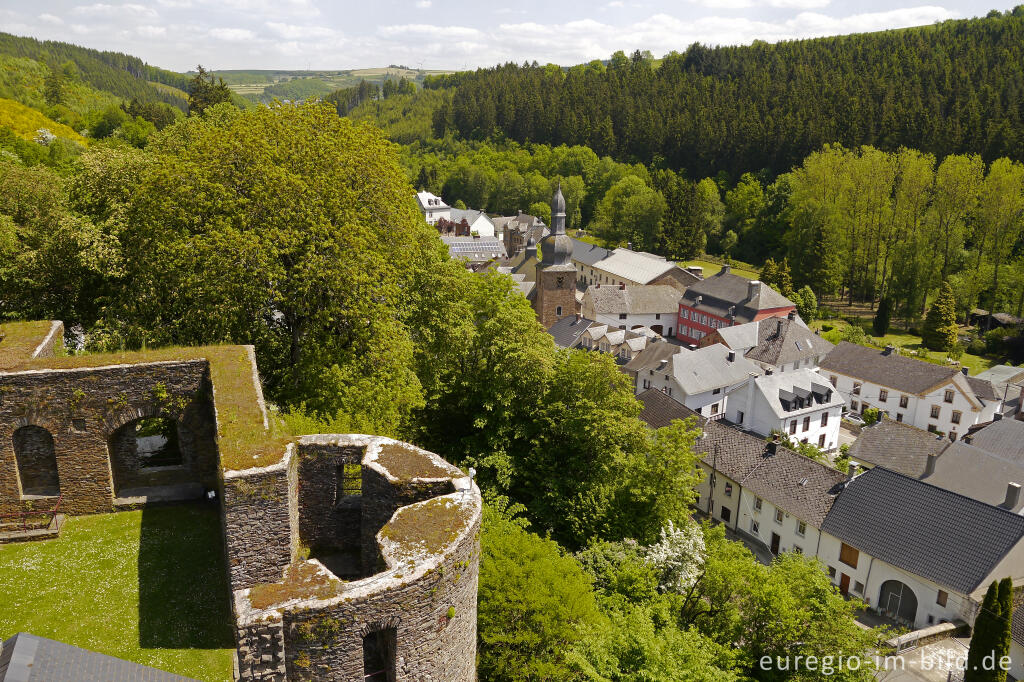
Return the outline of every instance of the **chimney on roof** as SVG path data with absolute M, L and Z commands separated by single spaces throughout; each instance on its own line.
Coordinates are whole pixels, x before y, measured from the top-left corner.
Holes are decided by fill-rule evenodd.
M 890 356 L 894 354 L 896 349 L 893 344 L 888 344 L 885 348 L 882 353 L 883 356 Z
M 920 477 L 923 479 L 933 475 L 935 471 L 935 467 L 937 459 L 937 455 L 933 454 L 928 454 L 923 475 Z
M 766 367 L 765 370 L 765 375 L 768 376 L 772 375 L 773 373 L 773 369 L 770 367 Z
M 790 320 L 795 320 L 797 314 L 795 309 L 788 312 L 787 318 Z
M 730 265 L 727 264 L 722 266 L 721 270 L 721 274 L 726 275 L 724 274 L 729 274 L 731 273 L 731 269 Z
M 780 438 L 779 434 L 775 434 L 771 440 L 767 442 L 765 450 L 766 455 L 771 456 L 776 455 L 778 447 L 780 443 Z
M 760 295 L 761 287 L 761 282 L 757 280 L 753 280 L 748 283 L 748 295 L 747 299 L 752 300 Z
M 1020 501 L 1021 489 L 1021 485 L 1015 482 L 1009 482 L 1007 486 L 1005 501 L 999 506 L 1012 510 L 1017 506 Z
M 847 482 L 851 481 L 855 477 L 857 473 L 858 467 L 858 463 L 851 461 L 849 464 L 847 476 Z
M 578 311 L 575 315 L 576 322 L 579 323 L 581 320 L 581 315 Z
M 963 367 L 962 366 L 961 371 L 964 376 L 968 376 L 968 369 L 967 367 Z
M 777 323 L 776 336 L 780 336 L 782 335 L 783 327 L 783 321 L 781 318 L 777 318 Z
M 727 361 L 730 362 L 734 362 L 735 360 L 736 354 L 734 350 L 729 350 L 727 354 Z
M 698 295 L 695 300 L 695 306 L 697 306 L 701 305 L 702 301 L 702 295 Z M 1022 390 L 1022 396 L 1024 396 L 1024 390 Z
M 972 443 L 973 437 L 972 435 L 967 435 L 962 439 L 964 443 L 969 445 Z

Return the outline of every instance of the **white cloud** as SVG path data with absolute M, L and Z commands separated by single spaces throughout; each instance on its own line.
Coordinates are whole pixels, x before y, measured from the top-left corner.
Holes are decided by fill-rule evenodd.
M 137 27 L 135 30 L 138 35 L 144 38 L 156 38 L 166 35 L 166 27 L 162 26 L 144 25 Z
M 116 18 L 130 15 L 136 17 L 143 17 L 155 20 L 159 18 L 158 13 L 153 8 L 134 3 L 128 3 L 117 5 L 102 3 L 93 3 L 95 4 L 76 6 L 71 11 L 75 15 L 110 17 Z
M 380 26 L 377 31 L 379 35 L 389 38 L 400 38 L 406 36 L 411 36 L 428 39 L 445 39 L 452 40 L 462 38 L 482 37 L 485 33 L 475 28 L 460 26 L 445 26 L 425 24 L 406 24 L 400 25 Z
M 251 41 L 256 39 L 256 34 L 248 29 L 234 28 L 213 28 L 208 31 L 207 35 L 213 38 L 227 42 L 242 42 Z
M 432 5 L 432 0 L 417 0 L 415 3 L 415 7 L 419 9 L 429 9 Z
M 624 7 L 624 2 L 621 0 L 613 0 L 607 3 L 604 7 L 611 8 L 620 8 Z
M 61 25 L 65 22 L 59 17 L 49 13 L 45 13 L 38 16 L 39 20 L 49 24 Z
M 266 22 L 266 26 L 272 31 L 282 38 L 288 40 L 308 40 L 333 37 L 338 34 L 335 30 L 325 26 L 306 26 L 282 23 L 280 22 Z

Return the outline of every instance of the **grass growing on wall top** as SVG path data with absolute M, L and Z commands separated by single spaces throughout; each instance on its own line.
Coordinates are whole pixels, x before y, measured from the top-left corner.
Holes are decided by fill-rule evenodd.
M 233 644 L 232 621 L 218 508 L 215 504 L 191 504 L 126 512 L 68 518 L 58 540 L 0 545 L 0 640 L 23 631 L 200 680 L 221 681 L 231 679 Z
M 48 335 L 52 325 L 52 321 L 32 321 L 28 322 L 13 322 L 0 324 L 0 370 L 12 368 L 27 361 L 38 346 Z

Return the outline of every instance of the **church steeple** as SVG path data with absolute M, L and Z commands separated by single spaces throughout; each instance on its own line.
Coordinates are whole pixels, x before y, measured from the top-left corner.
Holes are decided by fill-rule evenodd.
M 566 204 L 560 186 L 560 181 L 556 191 L 551 201 L 552 234 L 565 234 Z
M 551 201 L 551 233 L 541 241 L 540 247 L 544 266 L 565 265 L 570 263 L 573 247 L 571 238 L 567 236 L 565 231 L 566 204 L 559 185 Z

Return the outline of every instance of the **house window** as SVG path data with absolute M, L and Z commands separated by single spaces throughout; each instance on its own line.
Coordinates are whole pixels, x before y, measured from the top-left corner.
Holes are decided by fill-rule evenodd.
M 724 493 L 726 497 L 731 497 L 733 490 L 732 484 L 727 482 L 724 487 Z
M 901 395 L 900 397 L 899 404 L 900 408 L 904 408 L 904 409 L 908 407 L 909 400 L 909 396 Z
M 951 430 L 949 434 L 949 437 L 951 442 L 955 442 L 957 439 L 957 434 L 956 432 Z
M 758 497 L 755 497 L 755 500 L 753 506 L 754 510 L 759 511 L 762 509 L 762 499 Z
M 837 572 L 836 568 L 832 566 L 828 566 L 828 574 L 831 579 L 835 579 Z
M 805 416 L 803 420 L 803 429 L 801 429 L 805 432 L 809 430 L 810 428 L 810 416 Z
M 940 407 L 937 405 L 932 405 L 930 412 L 930 417 L 933 419 L 938 419 L 940 415 Z
M 714 388 L 712 392 L 714 394 L 712 395 L 717 395 L 721 393 L 721 388 Z
M 833 387 L 837 387 L 837 378 L 835 375 L 831 375 L 833 376 L 830 376 L 830 381 Z
M 689 311 L 686 309 L 682 309 L 680 313 L 680 319 L 686 320 L 689 319 Z
M 858 402 L 856 401 L 851 401 L 851 411 L 857 412 L 858 408 Z
M 619 319 L 622 320 L 628 319 L 627 318 L 627 314 L 623 313 L 620 313 L 619 315 Z
M 882 402 L 887 402 L 888 394 L 887 390 L 883 389 L 881 389 L 879 393 L 879 401 Z
M 660 320 L 660 313 L 656 313 L 655 316 L 656 320 Z
M 953 390 L 949 390 L 947 389 L 944 393 L 944 402 L 948 403 L 952 403 L 954 394 Z
M 753 534 L 757 535 L 759 532 L 759 525 L 756 520 L 751 520 L 750 526 L 750 530 Z
M 791 434 L 795 434 L 797 430 L 797 422 L 796 420 L 792 420 L 790 424 L 789 433 Z
M 719 403 L 715 403 L 711 405 L 711 414 L 714 415 L 719 413 L 720 404 Z
M 951 420 L 952 424 L 959 424 L 961 420 L 962 413 L 959 411 L 952 411 Z
M 864 588 L 864 584 L 858 581 L 855 581 L 855 582 L 853 590 L 854 592 L 859 594 L 863 594 Z
M 896 421 L 900 423 L 904 422 L 903 421 L 903 414 L 901 413 L 897 413 L 896 417 Z
M 776 509 L 775 516 L 775 521 L 776 523 L 781 525 L 783 522 L 783 511 L 780 509 Z
M 799 536 L 804 536 L 806 532 L 806 523 L 802 521 L 797 521 L 796 531 Z
M 744 415 L 743 411 L 738 411 L 737 414 L 737 424 L 743 424 Z
M 562 314 L 562 306 L 556 306 L 556 316 L 561 316 Z
M 935 424 L 929 424 L 927 428 L 928 432 L 936 433 L 937 429 L 937 428 Z
M 721 519 L 726 522 L 729 522 L 731 519 L 731 510 L 723 506 L 721 509 Z
M 855 548 L 842 542 L 840 550 L 839 561 L 853 568 L 857 568 L 857 565 L 859 557 L 859 551 Z
M 947 591 L 939 590 L 937 594 L 936 601 L 937 604 L 944 607 L 947 605 L 947 600 L 948 596 Z
M 855 395 L 860 395 L 861 388 L 861 384 L 857 382 L 854 382 L 853 387 L 852 394 Z
M 825 443 L 826 435 L 824 434 L 819 435 L 818 446 L 819 448 L 823 448 L 825 447 Z
M 828 413 L 827 411 L 822 413 L 820 425 L 823 427 L 827 426 L 828 422 Z

